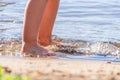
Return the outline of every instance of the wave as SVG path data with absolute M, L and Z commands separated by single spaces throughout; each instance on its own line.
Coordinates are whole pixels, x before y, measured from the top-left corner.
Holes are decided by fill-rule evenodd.
M 67 40 L 58 38 L 54 38 L 53 41 L 53 43 L 57 43 L 56 44 L 45 47 L 54 51 L 59 55 L 58 58 L 67 59 L 90 59 L 105 60 L 120 61 L 120 45 L 119 43 L 103 42 L 91 42 L 80 40 Z M 22 45 L 21 40 L 17 40 L 3 41 L 1 38 L 0 43 L 0 51 L 1 55 L 9 55 L 18 56 L 20 53 L 21 43 Z M 61 55 L 62 53 L 64 55 Z
M 64 54 L 79 55 L 102 55 L 106 56 L 109 55 L 113 56 L 120 57 L 120 44 L 118 43 L 104 42 L 91 42 L 80 40 L 67 40 L 58 38 L 54 38 L 53 40 L 54 44 L 55 42 L 56 44 L 48 46 L 47 48 L 48 48 L 57 52 L 66 53 Z

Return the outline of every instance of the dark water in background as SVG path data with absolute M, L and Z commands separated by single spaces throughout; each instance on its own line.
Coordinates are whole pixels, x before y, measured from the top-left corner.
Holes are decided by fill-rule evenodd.
M 68 39 L 83 40 L 93 42 L 115 42 L 119 43 L 120 41 L 120 1 L 118 0 L 61 0 L 60 8 L 58 14 L 54 28 L 53 33 L 53 35 L 57 35 L 59 37 L 63 39 Z M 28 0 L 0 0 L 0 2 L 5 2 L 5 4 L 3 3 L 0 3 L 0 40 L 21 39 L 22 29 L 23 18 L 25 5 L 27 1 Z M 9 3 L 10 4 L 4 5 L 7 3 Z M 110 59 L 113 59 L 111 56 Z

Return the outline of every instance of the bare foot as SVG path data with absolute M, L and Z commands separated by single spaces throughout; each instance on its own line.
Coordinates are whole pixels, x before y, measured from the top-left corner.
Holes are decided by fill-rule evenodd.
M 41 56 L 55 56 L 54 52 L 46 49 L 43 47 L 37 44 L 24 44 L 21 51 L 22 55 L 27 56 L 31 57 L 30 56 L 34 57 Z

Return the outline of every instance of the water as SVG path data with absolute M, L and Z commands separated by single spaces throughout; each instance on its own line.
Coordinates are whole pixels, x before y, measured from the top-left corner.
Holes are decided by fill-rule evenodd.
M 113 56 L 109 56 L 97 55 L 92 55 L 88 56 L 82 55 L 68 55 L 65 57 L 61 57 L 58 59 L 83 59 L 96 60 L 109 61 L 116 62 L 120 62 L 120 61 L 119 57 L 118 59 Z
M 53 35 L 56 35 L 62 38 L 73 39 L 77 39 L 89 41 L 93 41 L 97 42 L 99 41 L 116 42 L 120 42 L 120 26 L 119 28 L 120 24 L 120 1 L 118 0 L 99 0 L 101 1 L 95 0 L 61 0 L 61 3 L 56 22 L 53 33 Z M 0 2 L 10 2 L 15 3 L 6 6 L 0 7 L 0 29 L 6 29 L 8 30 L 0 31 L 0 38 L 8 39 L 15 38 L 20 38 L 21 36 L 22 29 L 23 15 L 25 5 L 27 1 L 28 0 L 20 0 L 22 1 L 14 0 L 0 0 Z M 5 21 L 7 20 L 12 20 L 10 21 Z M 1 21 L 2 20 L 4 21 Z M 8 34 L 9 33 L 11 34 Z M 16 36 L 17 35 L 19 36 Z
M 55 25 L 54 26 L 53 35 L 57 35 L 59 37 L 63 39 L 69 39 L 82 40 L 90 42 L 114 42 L 119 43 L 120 41 L 120 1 L 118 0 L 61 0 L 61 2 Z M 23 17 L 24 10 L 27 0 L 19 0 L 21 1 L 15 0 L 0 0 L 0 2 L 6 2 L 1 4 L 0 5 L 0 40 L 4 40 L 17 39 L 21 40 L 22 29 Z M 7 3 L 10 3 L 7 5 L 3 5 Z
M 120 40 L 120 26 L 119 28 L 120 24 L 120 1 L 114 0 L 80 0 L 62 0 L 57 20 L 55 31 L 54 30 L 55 34 L 56 34 L 63 38 L 78 39 L 90 41 L 100 41 L 115 42 L 119 42 Z

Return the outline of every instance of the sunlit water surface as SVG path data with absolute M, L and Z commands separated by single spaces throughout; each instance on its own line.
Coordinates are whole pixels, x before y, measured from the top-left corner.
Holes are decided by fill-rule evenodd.
M 54 26 L 53 35 L 55 35 L 59 37 L 60 38 L 64 39 L 77 40 L 81 40 L 91 42 L 114 42 L 119 43 L 120 41 L 120 1 L 118 0 L 61 0 L 61 2 L 55 25 Z M 21 40 L 22 29 L 23 17 L 24 10 L 27 0 L 19 0 L 21 1 L 15 0 L 0 0 L 0 35 L 0 39 L 1 41 L 4 40 Z M 111 59 L 112 59 L 112 57 L 108 57 Z M 5 2 L 3 3 L 1 3 L 1 2 Z M 74 57 L 77 58 L 79 57 Z M 73 56 L 72 58 L 74 58 Z

